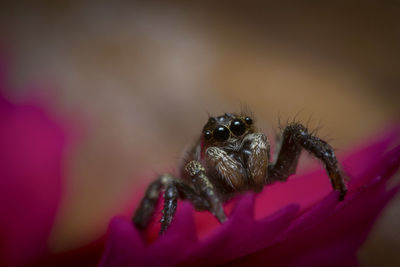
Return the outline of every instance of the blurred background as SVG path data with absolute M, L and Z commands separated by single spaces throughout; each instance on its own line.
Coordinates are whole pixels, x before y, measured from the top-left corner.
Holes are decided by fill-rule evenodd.
M 78 121 L 84 128 L 80 142 L 70 153 L 65 171 L 67 177 L 64 198 L 51 241 L 54 251 L 63 251 L 91 241 L 105 231 L 109 218 L 122 208 L 122 204 L 136 197 L 131 195 L 135 188 L 140 188 L 160 172 L 173 169 L 185 146 L 196 140 L 209 114 L 239 111 L 245 105 L 253 112 L 261 129 L 273 135 L 280 117 L 283 122 L 296 116 L 298 120 L 309 123 L 311 128 L 322 125 L 318 135 L 329 140 L 339 152 L 343 152 L 400 118 L 400 1 L 321 2 L 317 1 L 297 2 L 282 1 L 209 3 L 197 4 L 185 1 L 167 1 L 139 3 L 122 1 L 42 1 L 18 1 L 2 5 L 0 12 L 1 41 L 9 56 L 11 67 L 11 82 L 15 89 L 5 93 L 16 102 L 35 94 L 50 96 L 52 111 Z M 400 264 L 400 209 L 400 197 L 396 198 L 386 209 L 360 253 L 361 264 L 368 266 Z M 33 83 L 38 86 L 25 86 Z

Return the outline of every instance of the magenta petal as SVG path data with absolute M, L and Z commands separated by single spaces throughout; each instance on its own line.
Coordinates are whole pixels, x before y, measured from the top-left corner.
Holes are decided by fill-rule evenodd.
M 176 215 L 176 219 L 171 224 L 167 232 L 150 245 L 147 264 L 154 265 L 162 265 L 169 264 L 174 265 L 180 262 L 185 255 L 186 251 L 199 241 L 198 240 L 193 215 L 194 210 L 190 204 L 186 202 L 181 202 Z M 153 256 L 157 254 L 157 258 Z M 172 247 L 171 244 L 175 244 Z
M 192 249 L 183 263 L 193 265 L 212 265 L 221 264 L 233 259 L 252 253 L 274 242 L 275 238 L 287 227 L 296 215 L 298 211 L 298 207 L 294 205 L 287 206 L 276 213 L 260 221 L 254 221 L 253 217 L 248 217 L 248 209 L 254 209 L 253 200 L 249 196 L 245 196 L 243 200 L 239 202 L 237 210 L 230 220 L 223 225 L 213 233 L 205 241 L 200 243 Z
M 247 195 L 238 204 L 231 219 L 215 231 L 205 241 L 199 241 L 193 238 L 195 234 L 194 224 L 190 221 L 193 215 L 181 213 L 176 215 L 176 220 L 179 224 L 172 224 L 170 229 L 172 233 L 167 232 L 165 236 L 160 237 L 156 242 L 143 250 L 143 241 L 138 238 L 137 230 L 133 228 L 131 222 L 126 220 L 116 225 L 115 221 L 120 219 L 114 219 L 110 225 L 110 236 L 108 245 L 106 251 L 103 256 L 100 266 L 132 265 L 141 266 L 166 266 L 180 264 L 192 264 L 197 265 L 222 263 L 239 256 L 243 256 L 250 252 L 256 251 L 262 248 L 268 243 L 272 243 L 274 239 L 282 230 L 286 228 L 299 209 L 293 205 L 289 206 L 261 222 L 254 221 L 252 217 L 242 216 L 242 212 L 249 214 L 254 207 L 253 202 L 253 195 Z M 189 217 L 188 230 L 183 223 Z M 250 246 L 248 245 L 250 240 L 256 240 Z M 131 251 L 127 255 L 126 251 Z M 238 239 L 231 239 L 235 237 Z
M 110 224 L 109 239 L 100 266 L 129 266 L 133 262 L 139 266 L 143 266 L 146 258 L 146 249 L 143 241 L 141 237 L 139 232 L 132 226 L 131 221 L 120 218 L 113 218 Z
M 342 203 L 337 201 L 338 193 L 332 191 L 327 176 L 323 170 L 318 170 L 311 173 L 291 177 L 288 182 L 267 187 L 260 195 L 247 194 L 240 197 L 228 221 L 218 227 L 202 240 L 197 240 L 193 222 L 193 212 L 186 203 L 180 203 L 184 212 L 179 212 L 166 235 L 161 237 L 149 246 L 145 246 L 129 220 L 124 222 L 124 234 L 132 237 L 119 237 L 112 234 L 123 228 L 115 224 L 110 225 L 110 238 L 108 244 L 113 253 L 104 253 L 101 266 L 110 266 L 122 262 L 128 265 L 217 265 L 228 263 L 232 265 L 306 266 L 352 266 L 357 265 L 356 253 L 366 237 L 379 213 L 387 203 L 399 190 L 399 184 L 392 189 L 387 189 L 387 183 L 398 170 L 400 163 L 400 146 L 386 152 L 397 142 L 400 127 L 395 127 L 372 143 L 358 150 L 343 161 L 346 172 L 351 180 L 347 197 Z M 133 238 L 133 231 L 135 243 L 127 242 Z M 308 193 L 302 200 L 302 193 Z M 256 196 L 258 203 L 254 204 Z
M 267 262 L 272 266 L 311 266 L 319 265 L 342 266 L 352 266 L 357 265 L 357 261 L 356 254 L 357 250 L 365 240 L 367 235 L 379 213 L 386 204 L 399 190 L 399 186 L 387 191 L 385 181 L 392 176 L 399 167 L 400 163 L 400 146 L 386 155 L 381 161 L 383 167 L 380 172 L 371 183 L 362 187 L 352 197 L 337 205 L 334 211 L 327 212 L 323 210 L 323 205 L 327 208 L 332 205 L 332 197 L 327 198 L 319 204 L 320 207 L 316 210 L 312 209 L 305 214 L 306 220 L 303 215 L 295 221 L 289 232 L 279 239 L 280 242 L 255 254 L 249 255 L 235 262 L 238 265 L 245 265 L 263 262 Z
M 16 105 L 7 101 L 0 93 L 0 224 L 0 265 L 20 265 L 36 259 L 47 251 L 47 242 L 60 200 L 61 192 L 62 160 L 64 149 L 65 137 L 61 128 L 42 108 L 32 105 Z
M 377 137 L 375 142 L 372 142 L 363 147 L 356 152 L 346 157 L 342 164 L 344 169 L 350 180 L 348 184 L 349 189 L 357 188 L 368 182 L 368 180 L 372 179 L 375 174 L 371 172 L 371 166 L 376 166 L 375 169 L 380 169 L 379 160 L 388 149 L 392 145 L 398 143 L 400 135 L 400 125 L 396 125 L 389 130 L 381 134 Z
M 157 266 L 172 265 L 184 257 L 185 250 L 191 247 L 193 243 L 197 242 L 197 238 L 193 218 L 193 209 L 189 203 L 182 203 L 178 209 L 176 218 L 171 225 L 167 233 L 158 239 L 148 247 L 146 247 L 140 233 L 133 227 L 131 221 L 123 218 L 114 218 L 111 222 L 109 228 L 109 241 L 101 261 L 100 266 L 124 266 L 131 265 L 133 261 L 137 266 Z M 170 245 L 172 242 L 173 246 Z

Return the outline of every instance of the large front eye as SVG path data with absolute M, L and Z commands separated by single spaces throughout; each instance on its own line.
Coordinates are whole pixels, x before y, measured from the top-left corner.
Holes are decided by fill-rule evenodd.
M 228 129 L 224 126 L 218 126 L 213 132 L 213 133 L 215 140 L 220 141 L 226 141 L 229 137 L 230 133 Z
M 240 136 L 246 131 L 246 127 L 242 120 L 238 119 L 235 119 L 231 122 L 230 129 L 234 135 L 239 136 Z

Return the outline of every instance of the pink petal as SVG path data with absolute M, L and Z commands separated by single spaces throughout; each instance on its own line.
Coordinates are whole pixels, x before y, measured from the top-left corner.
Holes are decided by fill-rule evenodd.
M 303 266 L 328 264 L 332 266 L 353 266 L 357 264 L 356 251 L 365 240 L 375 220 L 384 206 L 399 191 L 399 186 L 387 191 L 385 182 L 396 172 L 400 164 L 400 147 L 398 147 L 381 160 L 381 171 L 371 183 L 362 187 L 343 203 L 338 204 L 333 211 L 334 195 L 329 196 L 316 207 L 297 219 L 292 226 L 279 240 L 275 245 L 243 258 L 236 261 L 236 265 L 244 265 L 254 263 L 267 262 L 271 265 L 288 266 L 298 265 Z
M 59 124 L 55 122 L 43 108 L 33 105 L 11 104 L 1 94 L 2 88 L 0 88 L 0 206 L 0 265 L 22 265 L 36 259 L 47 252 L 47 242 L 60 200 L 61 192 L 62 165 L 65 146 L 65 135 Z

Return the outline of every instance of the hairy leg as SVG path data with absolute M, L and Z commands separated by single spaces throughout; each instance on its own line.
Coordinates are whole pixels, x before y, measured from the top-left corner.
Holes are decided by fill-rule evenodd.
M 261 191 L 265 183 L 265 180 L 267 176 L 270 148 L 269 142 L 267 138 L 264 134 L 257 133 L 247 135 L 243 142 L 243 153 L 245 156 L 245 163 L 247 167 L 249 173 L 251 177 L 250 183 L 254 190 L 257 192 Z
M 145 195 L 141 201 L 132 219 L 137 228 L 144 229 L 148 224 L 152 215 L 153 215 L 155 209 L 159 198 L 160 192 L 166 183 L 170 179 L 168 175 L 161 175 L 158 179 L 151 183 L 145 193 Z
M 322 161 L 330 178 L 332 185 L 334 189 L 340 191 L 340 196 L 339 200 L 343 200 L 347 191 L 336 157 L 332 148 L 329 144 L 317 137 L 310 134 L 304 126 L 294 122 L 286 127 L 283 132 L 281 148 L 279 152 L 277 160 L 274 165 L 270 165 L 269 167 L 267 183 L 271 183 L 275 181 L 285 181 L 290 175 L 295 173 L 302 147 L 306 150 Z
M 225 219 L 227 218 L 223 209 L 222 203 L 215 191 L 213 186 L 206 175 L 204 167 L 202 166 L 200 162 L 193 160 L 186 165 L 185 169 L 189 174 L 192 178 L 193 184 L 195 185 L 196 189 L 203 198 L 205 198 L 208 203 L 209 207 L 208 208 L 211 213 L 222 223 L 227 220 Z
M 232 157 L 224 150 L 218 147 L 209 147 L 206 151 L 206 158 L 207 164 L 210 168 L 215 171 L 215 175 L 222 177 L 225 181 L 234 191 L 238 191 L 247 185 L 246 180 L 247 175 L 245 170 L 241 162 L 236 159 Z M 214 175 L 213 173 L 209 175 Z
M 160 234 L 164 232 L 170 224 L 174 216 L 177 205 L 177 199 L 179 198 L 190 201 L 197 210 L 204 210 L 208 209 L 208 203 L 194 190 L 189 186 L 178 179 L 168 174 L 163 174 L 149 186 L 140 204 L 133 217 L 134 224 L 140 229 L 144 229 L 148 224 L 155 210 L 161 191 L 165 189 L 164 195 L 164 204 L 163 213 L 161 221 L 161 227 Z
M 162 216 L 161 221 L 160 234 L 164 233 L 170 224 L 171 223 L 176 211 L 177 206 L 178 192 L 176 186 L 172 183 L 167 186 L 167 187 L 164 193 L 164 207 L 162 211 Z

